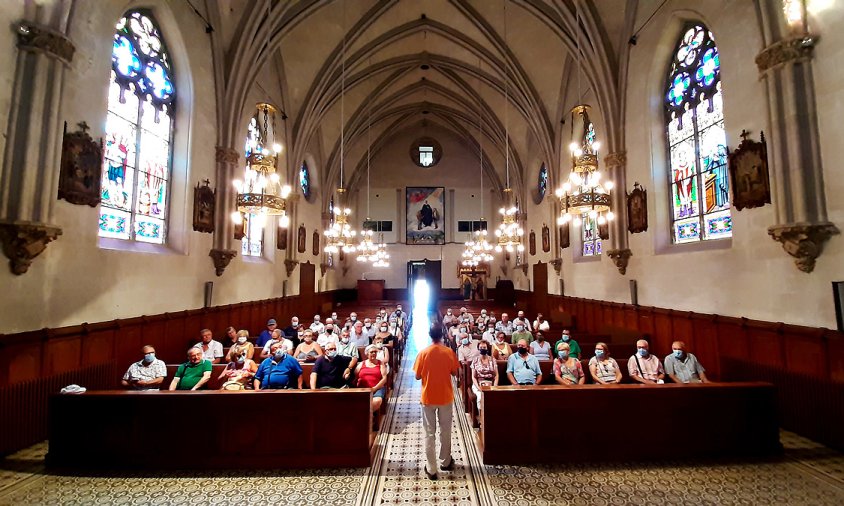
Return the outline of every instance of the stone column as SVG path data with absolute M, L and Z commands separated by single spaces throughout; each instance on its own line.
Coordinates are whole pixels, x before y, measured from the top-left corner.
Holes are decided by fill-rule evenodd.
M 11 271 L 18 275 L 26 273 L 34 258 L 46 249 L 47 244 L 62 234 L 61 229 L 51 223 L 57 192 L 63 130 L 60 115 L 65 70 L 72 60 L 76 48 L 66 35 L 70 1 L 57 1 L 39 5 L 34 3 L 26 8 L 26 18 L 16 23 L 13 28 L 17 35 L 17 55 L 8 123 L 5 134 L 7 139 L 0 169 L 0 240 L 4 254 L 9 258 Z
M 240 154 L 234 149 L 221 146 L 216 146 L 215 158 L 216 162 L 216 172 L 218 201 L 216 206 L 215 229 L 212 248 L 209 253 L 214 265 L 217 276 L 221 276 L 228 265 L 237 254 L 237 250 L 231 248 L 234 232 L 233 223 L 230 216 L 232 212 L 236 210 L 236 195 L 231 184 L 240 159 Z
M 616 218 L 609 223 L 610 243 L 610 249 L 605 250 L 606 255 L 613 261 L 620 274 L 624 275 L 632 253 L 629 247 L 626 225 L 627 221 L 626 196 L 626 151 L 618 151 L 606 155 L 603 159 L 608 176 L 615 186 L 611 192 L 612 210 Z
M 802 271 L 808 273 L 812 271 L 825 243 L 831 236 L 839 233 L 838 227 L 828 221 L 824 191 L 822 162 L 820 154 L 816 98 L 812 67 L 813 49 L 817 39 L 813 34 L 805 33 L 800 35 L 788 35 L 765 48 L 756 56 L 756 63 L 766 87 L 770 127 L 768 136 L 772 150 L 768 151 L 776 224 L 768 228 L 769 235 L 783 246 L 784 251 L 795 258 L 795 265 Z

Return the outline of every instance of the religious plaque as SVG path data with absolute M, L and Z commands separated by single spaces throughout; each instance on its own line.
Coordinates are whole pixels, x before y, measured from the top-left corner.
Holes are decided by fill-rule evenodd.
M 569 230 L 570 222 L 566 222 L 559 226 L 560 244 L 560 249 L 565 249 L 570 247 L 570 237 Z
M 648 226 L 647 203 L 647 193 L 640 184 L 636 182 L 632 191 L 627 194 L 628 226 L 629 233 L 638 233 L 647 231 Z
M 742 141 L 737 149 L 729 154 L 729 171 L 734 195 L 733 204 L 737 211 L 747 208 L 761 207 L 771 202 L 770 186 L 765 137 L 763 131 L 760 135 L 760 142 L 747 139 L 748 133 L 743 130 L 741 134 Z
M 297 253 L 306 253 L 306 229 L 303 223 L 298 229 L 297 240 Z
M 277 227 L 277 242 L 276 242 L 278 250 L 286 250 L 287 248 L 289 228 L 285 228 Z
M 78 131 L 67 133 L 67 123 L 64 124 L 64 129 L 58 190 L 58 199 L 64 199 L 71 204 L 84 205 L 95 207 L 101 202 L 101 178 L 103 145 L 102 140 L 95 142 L 87 132 L 89 128 L 85 122 L 80 122 Z
M 536 236 L 535 232 L 531 229 L 529 236 L 529 254 L 532 255 L 536 255 Z
M 543 222 L 542 233 L 542 251 L 546 253 L 550 252 L 550 230 L 548 226 Z
M 312 244 L 312 253 L 315 257 L 319 255 L 320 247 L 320 235 L 318 231 L 314 231 L 313 235 Z
M 197 184 L 194 191 L 193 230 L 205 233 L 213 233 L 215 228 L 214 220 L 216 196 L 216 190 L 210 189 L 210 180 L 204 179 L 204 185 Z

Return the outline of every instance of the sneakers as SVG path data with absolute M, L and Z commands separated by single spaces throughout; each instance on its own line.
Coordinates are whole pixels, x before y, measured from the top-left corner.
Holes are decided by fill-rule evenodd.
M 455 466 L 455 462 L 453 457 L 450 457 L 450 461 L 448 465 L 442 465 L 440 466 L 440 470 L 445 471 L 451 471 L 453 470 Z
M 438 477 L 437 473 L 430 473 L 427 468 L 427 466 L 423 466 L 424 471 L 429 480 L 430 480 L 434 481 L 438 479 Z

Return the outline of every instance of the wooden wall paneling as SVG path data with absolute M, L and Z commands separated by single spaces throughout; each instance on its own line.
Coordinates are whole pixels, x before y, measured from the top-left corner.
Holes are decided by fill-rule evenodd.
M 31 342 L 20 343 L 5 349 L 0 354 L 0 385 L 13 384 L 36 379 L 43 375 L 43 364 L 44 356 L 43 349 L 45 341 L 38 339 L 32 339 Z
M 597 324 L 600 318 L 597 314 L 599 306 L 597 303 L 591 303 L 584 301 L 583 309 L 585 313 L 584 316 L 584 324 L 587 330 L 592 333 L 597 333 L 599 328 Z
M 822 380 L 830 380 L 830 374 L 828 357 L 830 356 L 828 346 L 829 342 L 824 329 L 817 329 L 788 325 L 782 325 L 780 329 L 785 361 L 786 370 L 793 373 L 807 375 Z
M 611 306 L 613 318 L 613 325 L 622 328 L 626 328 L 625 309 L 625 304 L 619 303 L 613 303 Z M 630 330 L 636 330 L 634 328 Z
M 628 329 L 637 331 L 637 332 L 641 333 L 639 326 L 639 312 L 638 307 L 630 305 L 625 305 L 623 312 L 624 314 L 623 321 L 624 319 L 623 326 Z
M 157 350 L 165 362 L 175 363 L 175 361 L 184 361 L 185 354 L 187 350 L 185 331 L 185 317 L 188 311 L 183 311 L 175 313 L 168 313 L 164 315 L 165 327 L 165 350 Z
M 204 314 L 199 310 L 189 310 L 185 318 L 183 341 L 186 347 L 194 344 L 200 340 L 200 330 L 206 327 L 206 322 L 204 320 Z
M 825 335 L 827 354 L 827 366 L 829 373 L 829 379 L 833 382 L 840 384 L 844 384 L 844 339 L 839 332 L 827 331 Z
M 649 341 L 652 345 L 656 343 L 654 315 L 652 307 L 639 307 L 637 312 L 638 316 L 638 329 L 640 333 L 648 336 Z
M 720 364 L 720 357 L 718 349 L 717 329 L 714 320 L 714 315 L 696 313 L 692 313 L 691 319 L 694 336 L 695 347 L 690 351 L 696 355 L 706 370 L 709 378 L 717 380 L 721 377 Z M 672 351 L 669 349 L 665 351 L 666 355 Z
M 167 320 L 160 315 L 149 317 L 143 317 L 143 323 L 141 329 L 142 345 L 152 345 L 156 350 L 156 354 L 159 355 L 167 349 L 167 341 L 166 334 Z M 139 356 L 141 352 L 139 348 L 138 352 Z
M 671 325 L 671 331 L 672 337 L 671 342 L 667 343 L 670 345 L 675 340 L 681 340 L 685 342 L 689 350 L 695 350 L 697 347 L 691 317 L 691 313 L 682 311 L 673 311 L 670 315 L 672 320 Z
M 749 348 L 745 330 L 742 320 L 740 318 L 728 317 L 718 315 L 715 319 L 716 326 L 718 334 L 718 344 L 721 357 L 726 357 L 740 359 L 748 358 Z
M 248 311 L 248 325 L 251 335 L 257 335 L 261 332 L 266 329 L 267 320 L 273 317 L 273 315 L 267 315 L 262 312 L 260 306 L 251 302 L 245 309 Z
M 115 332 L 113 361 L 119 364 L 127 364 L 140 359 L 141 349 L 145 342 L 145 337 L 142 333 L 142 321 L 139 317 L 127 320 L 121 320 L 118 327 Z
M 60 374 L 80 368 L 82 345 L 82 335 L 76 332 L 75 334 L 68 336 L 50 340 L 43 350 L 44 354 L 44 361 L 43 374 L 48 376 Z
M 654 343 L 658 349 L 670 349 L 671 344 L 674 340 L 681 339 L 685 339 L 685 337 L 674 333 L 673 328 L 671 311 L 658 308 L 653 309 L 654 321 Z
M 115 332 L 113 328 L 103 328 L 99 330 L 87 331 L 83 332 L 81 341 L 82 351 L 81 366 L 85 367 L 97 364 L 107 363 L 113 361 L 115 356 L 114 349 Z
M 774 368 L 785 368 L 785 361 L 784 350 L 782 342 L 782 334 L 778 332 L 780 324 L 767 322 L 757 322 L 745 320 L 746 333 L 749 347 L 753 362 Z

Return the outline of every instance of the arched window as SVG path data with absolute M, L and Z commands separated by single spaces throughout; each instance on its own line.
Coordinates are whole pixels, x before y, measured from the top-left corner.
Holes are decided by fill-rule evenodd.
M 299 173 L 299 184 L 305 199 L 309 201 L 311 194 L 311 190 L 310 173 L 307 164 L 307 162 L 303 161 Z
M 673 243 L 684 243 L 732 237 L 727 164 L 727 154 L 724 124 L 719 54 L 712 33 L 702 24 L 691 24 L 685 30 L 672 56 L 672 64 L 666 85 L 665 102 L 671 183 L 671 218 Z
M 546 194 L 548 185 L 548 171 L 546 165 L 543 163 L 539 171 L 537 186 L 537 191 L 539 203 L 543 200 Z
M 263 230 L 265 223 L 260 222 L 267 218 L 251 213 L 245 213 L 243 216 L 243 235 L 241 240 L 242 244 L 241 255 L 248 256 L 261 257 L 263 254 Z M 249 160 L 250 156 L 258 145 L 261 135 L 259 122 L 259 116 L 256 115 L 251 118 L 248 129 L 244 152 L 245 154 L 245 160 Z
M 172 140 L 174 128 L 174 112 L 176 93 L 170 59 L 159 28 L 150 12 L 143 10 L 127 11 L 117 24 L 113 41 L 111 81 L 109 87 L 108 110 L 106 122 L 106 140 L 98 236 L 162 244 L 166 239 L 168 188 L 172 156 Z

